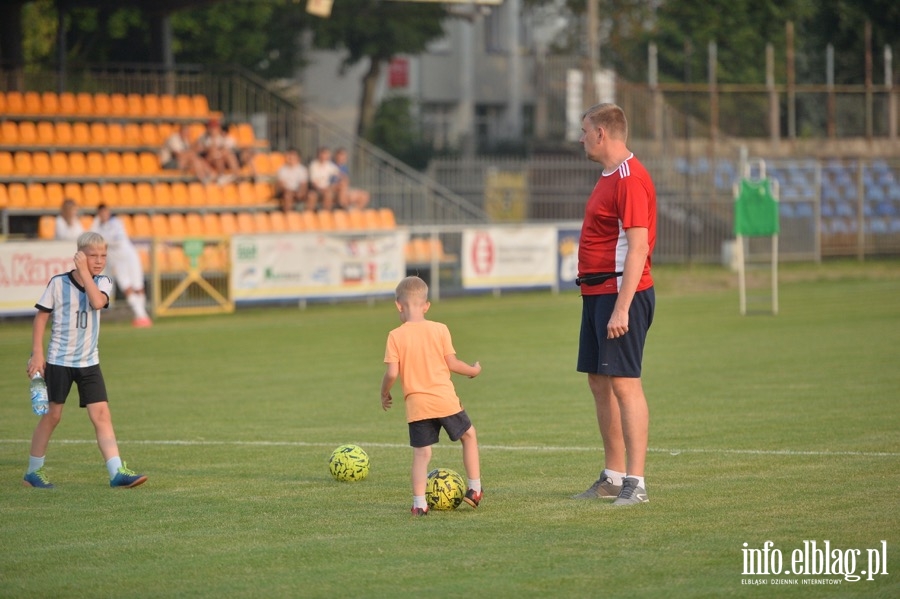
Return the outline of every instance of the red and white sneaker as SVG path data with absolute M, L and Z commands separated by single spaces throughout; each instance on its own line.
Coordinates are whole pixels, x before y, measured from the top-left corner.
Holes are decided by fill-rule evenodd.
M 476 509 L 483 497 L 483 490 L 477 492 L 473 489 L 468 489 L 463 499 L 467 504 Z

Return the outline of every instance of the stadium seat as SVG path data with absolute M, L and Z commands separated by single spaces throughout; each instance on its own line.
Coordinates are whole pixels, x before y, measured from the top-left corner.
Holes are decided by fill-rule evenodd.
M 103 155 L 104 161 L 105 175 L 115 177 L 122 176 L 124 174 L 124 168 L 121 154 L 117 152 L 108 152 Z
M 190 118 L 195 117 L 193 104 L 190 96 L 188 95 L 180 94 L 175 97 L 175 115 L 181 118 Z
M 50 155 L 50 168 L 53 176 L 64 177 L 68 176 L 70 173 L 68 155 L 62 152 L 55 152 Z
M 120 148 L 126 145 L 124 126 L 120 123 L 108 123 L 106 128 L 107 142 L 105 144 L 113 148 Z
M 138 203 L 137 196 L 134 184 L 130 182 L 122 182 L 118 184 L 118 192 L 120 205 L 124 207 L 131 208 L 135 207 Z
M 16 122 L 11 120 L 5 120 L 0 123 L 0 143 L 6 146 L 14 146 L 19 144 L 18 126 Z
M 59 95 L 55 92 L 48 91 L 42 93 L 40 99 L 41 113 L 45 115 L 55 115 L 59 114 Z
M 0 176 L 11 176 L 15 174 L 15 167 L 12 153 L 5 151 L 0 151 Z
M 89 124 L 90 137 L 89 137 L 91 145 L 98 146 L 108 146 L 108 133 L 107 126 L 105 122 L 96 121 Z
M 202 217 L 204 235 L 211 236 L 219 236 L 223 235 L 222 224 L 218 213 L 209 212 L 202 214 L 201 219 Z
M 154 191 L 155 199 L 155 205 L 164 207 L 173 205 L 173 199 L 170 183 L 161 182 L 156 184 Z
M 269 218 L 272 232 L 282 233 L 290 231 L 285 213 L 279 211 L 269 213 Z
M 54 129 L 54 134 L 55 143 L 60 146 L 69 146 L 73 144 L 73 134 L 72 123 L 65 121 L 58 121 L 53 125 Z
M 350 229 L 351 227 L 350 219 L 348 213 L 344 210 L 336 210 L 329 213 L 331 215 L 331 219 L 333 223 L 333 228 L 338 231 L 345 231 Z M 322 220 L 320 214 L 320 221 Z
M 143 97 L 139 94 L 135 93 L 130 93 L 125 96 L 126 108 L 126 114 L 132 118 L 140 118 L 145 116 L 144 103 Z
M 49 207 L 48 205 L 46 193 L 44 185 L 40 183 L 32 183 L 26 187 L 27 195 L 27 206 L 31 209 L 41 209 Z
M 51 240 L 55 238 L 55 231 L 56 217 L 53 215 L 43 215 L 39 217 L 38 226 L 38 238 L 44 240 Z
M 102 117 L 108 117 L 112 115 L 112 110 L 110 96 L 109 94 L 102 92 L 93 94 L 93 114 Z
M 84 200 L 81 183 L 69 181 L 64 183 L 63 188 L 65 197 L 74 200 L 78 206 L 84 206 Z
M 201 237 L 205 235 L 205 225 L 203 219 L 199 213 L 193 212 L 184 215 L 185 227 L 186 228 L 185 235 L 192 237 Z
M 200 94 L 196 94 L 191 97 L 192 110 L 193 112 L 192 116 L 199 118 L 206 118 L 211 114 L 206 96 Z
M 257 203 L 257 198 L 253 183 L 246 181 L 237 182 L 237 195 L 238 203 L 242 205 L 253 205 Z
M 305 211 L 298 213 L 301 217 L 303 224 L 303 230 L 310 231 L 320 231 L 319 220 L 315 212 L 309 210 L 305 210 Z
M 93 182 L 83 183 L 81 187 L 83 200 L 82 207 L 95 208 L 101 203 L 101 197 L 99 184 Z
M 169 235 L 179 237 L 185 237 L 188 231 L 185 216 L 180 213 L 171 213 L 168 215 Z
M 139 147 L 143 145 L 143 136 L 141 126 L 141 124 L 136 122 L 128 122 L 123 125 L 124 133 L 124 145 L 131 148 Z
M 36 125 L 36 144 L 42 146 L 52 146 L 57 145 L 54 123 L 47 121 L 39 121 Z
M 72 152 L 67 155 L 68 163 L 68 175 L 76 177 L 83 176 L 89 174 L 89 169 L 86 155 L 82 152 Z
M 370 230 L 376 230 L 382 228 L 378 211 L 374 209 L 369 208 L 363 210 L 362 213 L 364 224 L 364 228 Z
M 336 226 L 334 215 L 334 212 L 324 210 L 317 213 L 318 221 L 318 230 L 325 231 L 330 231 L 335 230 Z
M 187 184 L 188 198 L 188 204 L 192 206 L 205 206 L 208 202 L 205 185 L 197 181 L 193 181 Z
M 23 106 L 25 114 L 32 115 L 38 115 L 42 113 L 41 101 L 41 97 L 39 93 L 35 91 L 26 91 L 23 95 Z
M 174 182 L 170 185 L 172 196 L 172 206 L 183 207 L 190 205 L 187 186 L 184 182 Z
M 177 109 L 175 99 L 175 97 L 171 95 L 166 94 L 159 96 L 159 115 L 162 117 L 175 117 L 177 114 Z
M 143 181 L 135 184 L 135 205 L 146 207 L 153 206 L 155 203 L 155 195 L 153 187 L 149 182 Z
M 256 232 L 256 223 L 254 218 L 250 212 L 239 212 L 236 216 L 237 226 L 238 232 L 242 234 L 251 234 Z
M 204 269 L 221 271 L 223 270 L 227 270 L 227 253 L 224 247 L 216 245 L 209 245 L 203 248 L 202 263 Z
M 110 105 L 109 115 L 117 117 L 123 117 L 128 116 L 128 103 L 125 95 L 121 93 L 113 93 L 109 95 Z
M 26 187 L 23 183 L 8 183 L 7 190 L 7 206 L 10 208 L 28 208 L 28 195 Z
M 142 167 L 139 161 L 138 156 L 135 152 L 128 151 L 121 153 L 122 170 L 122 174 L 126 176 L 133 177 L 142 174 Z
M 361 210 L 352 210 L 347 212 L 349 224 L 349 228 L 355 230 L 363 230 L 367 228 L 367 224 L 365 218 L 365 213 Z
M 225 205 L 224 193 L 223 192 L 223 187 L 215 183 L 207 183 L 205 186 L 205 197 L 208 206 L 215 207 Z
M 86 231 L 90 230 L 95 220 L 95 216 L 88 214 L 84 214 L 79 217 L 79 219 L 82 225 L 82 228 Z
M 223 235 L 230 236 L 238 233 L 238 225 L 236 215 L 230 212 L 220 213 L 219 217 L 221 230 Z
M 262 211 L 252 213 L 253 226 L 255 233 L 272 233 L 272 227 L 271 220 L 268 213 L 263 211 Z
M 273 198 L 274 194 L 271 184 L 263 181 L 256 181 L 253 185 L 255 201 L 259 204 L 264 204 L 268 202 Z
M 232 183 L 221 185 L 222 196 L 223 200 L 222 205 L 229 206 L 234 206 L 241 203 L 238 194 L 237 186 Z
M 151 217 L 151 222 L 153 235 L 158 236 L 168 236 L 170 233 L 168 215 L 161 213 L 154 213 Z
M 82 147 L 93 145 L 89 123 L 83 122 L 74 122 L 72 125 L 72 145 Z
M 153 176 L 158 174 L 161 169 L 158 156 L 152 152 L 140 152 L 138 156 L 138 173 L 144 176 Z
M 30 152 L 22 151 L 18 151 L 13 154 L 14 172 L 16 175 L 23 176 L 28 176 L 32 174 L 32 157 Z
M 155 118 L 160 116 L 160 97 L 156 94 L 144 94 L 142 99 L 143 109 L 143 114 L 137 115 L 146 118 Z
M 149 214 L 144 213 L 136 213 L 132 218 L 134 234 L 134 238 L 149 238 L 153 236 L 153 230 Z
M 53 172 L 51 165 L 50 156 L 47 152 L 41 151 L 32 153 L 31 157 L 32 159 L 32 175 L 38 177 L 45 177 L 50 176 Z
M 111 182 L 104 182 L 99 185 L 101 203 L 105 204 L 111 208 L 116 208 L 120 205 L 118 189 L 118 185 Z
M 76 93 L 75 99 L 76 105 L 76 114 L 82 116 L 90 116 L 94 115 L 94 99 L 92 94 L 84 92 Z
M 59 95 L 58 113 L 63 116 L 72 116 L 77 114 L 77 106 L 75 93 L 70 92 L 64 92 Z
M 22 93 L 17 91 L 6 91 L 6 113 L 16 115 L 24 113 L 24 101 Z
M 300 232 L 304 230 L 304 222 L 301 213 L 294 211 L 288 212 L 285 216 L 288 231 L 293 232 Z
M 46 200 L 48 208 L 60 207 L 65 196 L 63 184 L 58 182 L 45 183 Z
M 161 146 L 165 140 L 160 136 L 159 128 L 155 123 L 149 122 L 144 122 L 139 124 L 140 132 L 140 145 L 154 147 Z
M 20 145 L 31 146 L 37 144 L 37 128 L 35 122 L 31 121 L 21 121 L 18 126 L 18 144 Z

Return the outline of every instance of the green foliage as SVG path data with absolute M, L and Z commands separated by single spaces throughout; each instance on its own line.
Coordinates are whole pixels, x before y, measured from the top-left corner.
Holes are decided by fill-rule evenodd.
M 373 123 L 366 131 L 366 139 L 412 167 L 422 170 L 426 168 L 432 154 L 429 144 L 422 138 L 419 128 L 413 115 L 411 101 L 405 97 L 392 97 L 383 101 L 377 109 Z
M 441 300 L 433 304 L 428 316 L 449 324 L 460 359 L 480 360 L 485 369 L 477 379 L 454 378 L 457 391 L 478 429 L 485 498 L 477 511 L 467 507 L 410 518 L 409 468 L 411 457 L 402 403 L 383 413 L 378 396 L 386 332 L 400 323 L 390 302 L 240 310 L 233 315 L 158 320 L 152 329 L 136 331 L 126 322 L 105 322 L 99 345 L 123 458 L 150 481 L 134 490 L 109 490 L 91 427 L 73 392 L 47 454 L 47 473 L 58 488 L 48 492 L 20 487 L 35 418 L 29 411 L 24 370 L 31 334 L 28 320 L 3 322 L 0 330 L 0 530 L 0 595 L 15 597 L 399 597 L 458 595 L 476 597 L 763 597 L 774 591 L 741 585 L 743 543 L 759 548 L 768 539 L 787 554 L 808 539 L 845 549 L 877 547 L 884 538 L 892 557 L 900 534 L 896 514 L 900 441 L 897 416 L 900 263 L 784 265 L 780 316 L 740 317 L 733 274 L 723 270 L 658 266 L 658 312 L 648 339 L 644 378 L 651 414 L 647 505 L 615 510 L 605 503 L 569 499 L 594 481 L 602 455 L 585 377 L 574 372 L 580 300 L 575 294 L 526 293 Z M 900 579 L 890 556 L 889 575 L 828 588 L 803 584 L 785 590 L 788 597 L 897 597 Z M 332 449 L 343 443 L 357 443 L 369 453 L 372 471 L 362 482 L 340 483 L 330 477 L 327 461 Z M 463 473 L 460 447 L 441 436 L 431 464 Z

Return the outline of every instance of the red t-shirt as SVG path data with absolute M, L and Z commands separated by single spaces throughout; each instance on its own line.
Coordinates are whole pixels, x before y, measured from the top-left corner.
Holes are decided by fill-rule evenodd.
M 632 155 L 612 173 L 601 175 L 588 200 L 579 243 L 578 262 L 579 276 L 590 274 L 619 272 L 623 271 L 628 245 L 625 231 L 634 226 L 648 229 L 649 253 L 636 292 L 653 286 L 651 274 L 651 258 L 656 238 L 656 192 L 651 178 L 645 167 Z M 582 284 L 580 288 L 582 295 L 614 294 L 618 292 L 623 277 L 614 277 L 601 284 L 592 286 Z

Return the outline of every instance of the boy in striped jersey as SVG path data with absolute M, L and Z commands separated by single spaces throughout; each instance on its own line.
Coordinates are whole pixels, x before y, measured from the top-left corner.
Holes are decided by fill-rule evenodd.
M 107 261 L 107 243 L 99 233 L 87 232 L 78 237 L 73 270 L 53 277 L 36 305 L 37 311 L 33 326 L 32 355 L 28 362 L 27 371 L 29 378 L 40 371 L 47 382 L 50 405 L 49 412 L 40 419 L 33 434 L 28 468 L 23 481 L 26 487 L 53 488 L 44 471 L 44 459 L 51 435 L 60 421 L 64 405 L 73 383 L 78 387 L 80 407 L 85 408 L 94 427 L 99 448 L 108 469 L 111 488 L 130 488 L 144 483 L 148 478 L 128 469 L 120 457 L 110 413 L 104 379 L 99 364 L 98 342 L 101 310 L 107 307 L 112 286 L 110 279 L 102 274 Z M 52 317 L 51 335 L 45 358 L 43 346 L 44 332 Z

